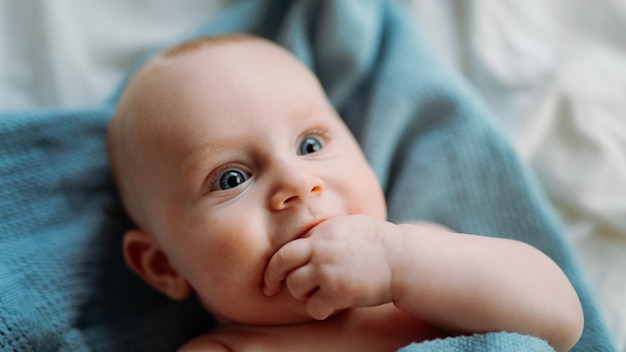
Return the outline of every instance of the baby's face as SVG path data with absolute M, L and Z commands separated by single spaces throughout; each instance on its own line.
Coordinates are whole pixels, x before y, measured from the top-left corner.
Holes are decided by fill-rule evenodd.
M 382 189 L 352 135 L 329 104 L 317 81 L 311 73 L 286 51 L 268 43 L 254 41 L 213 47 L 179 57 L 166 64 L 158 64 L 130 89 L 132 115 L 127 124 L 132 141 L 130 153 L 137 156 L 136 174 L 141 176 L 140 196 L 146 198 L 146 227 L 156 239 L 174 268 L 186 278 L 208 310 L 225 320 L 253 324 L 281 324 L 309 320 L 303 303 L 292 298 L 286 291 L 269 298 L 262 293 L 264 271 L 270 258 L 282 246 L 304 234 L 314 224 L 331 217 L 350 214 L 365 214 L 382 219 L 387 217 Z

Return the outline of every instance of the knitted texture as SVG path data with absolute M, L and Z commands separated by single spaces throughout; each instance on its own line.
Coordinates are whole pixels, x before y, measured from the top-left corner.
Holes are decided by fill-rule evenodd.
M 556 351 L 545 341 L 532 337 L 513 333 L 499 332 L 497 333 L 477 334 L 470 336 L 463 336 L 455 338 L 454 349 L 450 349 L 450 344 L 448 339 L 439 339 L 416 344 L 412 344 L 399 350 L 399 352 L 419 352 L 440 351 L 471 352 L 477 351 L 486 352 L 500 352 L 504 351 L 509 352 L 552 352 Z

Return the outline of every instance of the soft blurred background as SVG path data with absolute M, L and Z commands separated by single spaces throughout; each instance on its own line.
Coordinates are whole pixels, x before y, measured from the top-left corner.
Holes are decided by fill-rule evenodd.
M 480 93 L 494 112 L 494 117 L 513 141 L 523 159 L 536 174 L 564 225 L 569 240 L 575 250 L 619 350 L 626 351 L 626 172 L 626 0 L 392 0 L 401 2 L 441 60 L 467 79 Z M 133 62 L 149 49 L 177 39 L 193 31 L 218 14 L 228 0 L 120 0 L 98 1 L 72 0 L 0 0 L 0 111 L 40 108 L 71 108 L 99 105 L 112 94 Z

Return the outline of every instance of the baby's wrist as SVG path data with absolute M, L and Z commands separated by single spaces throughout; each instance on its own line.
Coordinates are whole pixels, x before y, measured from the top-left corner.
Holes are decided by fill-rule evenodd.
M 411 231 L 407 231 L 405 224 L 393 224 L 394 230 L 385 236 L 385 244 L 388 264 L 390 269 L 391 276 L 389 289 L 394 303 L 404 297 L 405 285 L 404 283 L 406 279 L 407 269 L 409 265 L 407 261 L 411 255 L 410 250 L 407 250 L 407 237 Z
M 396 225 L 398 230 L 393 249 L 390 253 L 389 263 L 392 271 L 391 291 L 394 304 L 402 310 L 403 301 L 418 302 L 427 301 L 428 287 L 436 283 L 437 278 L 433 278 L 429 269 L 436 259 L 431 256 L 439 254 L 432 249 L 438 246 L 433 240 L 440 237 L 441 233 L 448 232 L 444 227 L 432 226 L 428 223 L 409 223 Z

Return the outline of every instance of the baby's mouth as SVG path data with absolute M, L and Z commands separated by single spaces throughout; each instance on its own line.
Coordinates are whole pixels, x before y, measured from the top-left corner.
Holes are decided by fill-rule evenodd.
M 319 219 L 314 221 L 309 224 L 302 229 L 292 240 L 298 239 L 301 238 L 306 238 L 310 236 L 311 235 L 311 231 L 317 226 L 323 222 L 327 220 L 327 218 L 321 218 Z
M 263 276 L 263 281 L 261 285 L 262 290 L 266 296 L 274 296 L 283 291 L 284 281 L 291 270 L 295 269 L 300 266 L 300 264 L 293 266 L 294 262 L 299 264 L 299 259 L 295 259 L 291 256 L 288 256 L 289 258 L 285 264 L 284 256 L 276 257 L 277 253 L 294 241 L 310 237 L 314 228 L 329 218 L 319 218 L 310 222 L 293 233 L 293 235 L 283 239 L 283 243 L 270 253 L 271 255 L 268 257 Z M 276 260 L 278 260 L 279 265 L 282 266 L 286 265 L 288 269 L 286 270 L 277 266 Z M 273 267 L 270 271 L 269 267 Z M 271 273 L 268 277 L 268 272 Z M 268 284 L 268 278 L 269 280 L 269 287 Z

